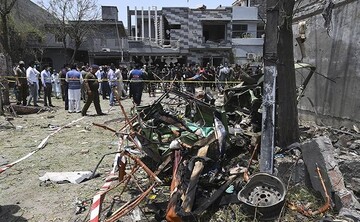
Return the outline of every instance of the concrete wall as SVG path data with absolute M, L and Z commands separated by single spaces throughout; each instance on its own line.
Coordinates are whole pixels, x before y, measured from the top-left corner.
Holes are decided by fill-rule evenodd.
M 299 10 L 295 15 L 293 28 L 294 32 L 294 37 L 297 37 L 298 29 L 297 21 L 306 21 L 307 25 L 305 47 L 306 57 L 302 61 L 317 66 L 317 73 L 311 80 L 306 91 L 305 96 L 310 99 L 303 98 L 299 105 L 300 114 L 305 114 L 301 117 L 311 118 L 326 124 L 335 125 L 345 125 L 349 126 L 360 123 L 360 39 L 360 1 L 356 0 L 341 0 L 333 1 L 335 4 L 332 15 L 331 29 L 329 35 L 324 27 L 324 20 L 321 14 L 324 6 L 324 1 L 314 1 L 308 0 L 303 3 L 304 7 Z M 300 59 L 301 57 L 299 48 L 294 39 L 295 49 L 295 58 Z M 299 81 L 304 79 L 298 72 L 297 76 Z M 336 82 L 333 82 L 325 78 L 330 78 Z
M 234 6 L 233 9 L 233 20 L 257 20 L 258 18 L 258 8 L 254 7 L 246 7 Z

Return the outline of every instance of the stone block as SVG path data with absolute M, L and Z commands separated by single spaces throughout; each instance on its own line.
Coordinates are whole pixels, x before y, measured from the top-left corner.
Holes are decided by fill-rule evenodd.
M 332 205 L 335 210 L 338 211 L 343 207 L 349 208 L 350 209 L 359 207 L 359 203 L 351 192 L 345 186 L 343 175 L 339 169 L 338 163 L 334 156 L 335 150 L 332 145 L 331 140 L 325 136 L 316 138 L 308 142 L 303 143 L 301 147 L 303 158 L 305 164 L 312 188 L 317 191 L 321 193 L 325 200 L 325 193 L 318 175 L 317 170 L 316 171 L 318 165 L 328 193 L 332 200 Z

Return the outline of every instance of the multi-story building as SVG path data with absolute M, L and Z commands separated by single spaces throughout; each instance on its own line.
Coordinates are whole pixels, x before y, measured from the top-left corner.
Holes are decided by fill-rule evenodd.
M 262 22 L 258 18 L 258 12 L 256 7 L 240 6 L 235 5 L 231 7 L 226 7 L 220 6 L 215 9 L 208 9 L 204 6 L 194 9 L 183 7 L 165 7 L 159 10 L 155 7 L 144 9 L 143 7 L 132 10 L 128 9 L 128 19 L 129 55 L 132 62 L 149 63 L 153 62 L 160 63 L 181 63 L 185 64 L 194 63 L 203 65 L 210 63 L 216 66 L 225 63 L 239 63 L 254 62 L 258 58 L 262 56 L 263 40 L 261 35 L 258 31 L 258 27 L 264 27 L 258 24 Z
M 86 63 L 108 64 L 151 63 L 166 64 L 174 63 L 186 64 L 193 63 L 205 65 L 209 62 L 213 65 L 254 62 L 262 56 L 263 40 L 260 33 L 263 29 L 262 21 L 258 19 L 258 11 L 256 7 L 250 7 L 250 2 L 235 4 L 231 6 L 220 6 L 215 9 L 208 9 L 204 6 L 194 9 L 183 7 L 165 7 L 159 10 L 157 7 L 128 9 L 127 31 L 122 22 L 118 20 L 118 9 L 114 6 L 102 6 L 102 16 L 100 20 L 81 21 L 82 25 L 86 25 L 92 29 L 85 37 L 75 56 L 75 61 Z M 57 70 L 70 59 L 76 47 L 73 41 L 68 35 L 66 39 L 67 46 L 64 50 L 62 40 L 55 31 L 51 33 L 51 29 L 57 28 L 56 23 L 46 25 L 48 31 L 44 40 L 40 43 L 34 44 L 42 49 L 42 62 L 50 64 Z M 69 21 L 70 24 L 78 21 Z
M 261 61 L 263 53 L 263 47 L 264 41 L 263 37 L 264 31 L 264 23 L 258 19 L 258 8 L 256 7 L 233 6 L 232 9 L 232 46 L 235 58 L 234 62 L 239 64 L 248 63 L 257 63 Z

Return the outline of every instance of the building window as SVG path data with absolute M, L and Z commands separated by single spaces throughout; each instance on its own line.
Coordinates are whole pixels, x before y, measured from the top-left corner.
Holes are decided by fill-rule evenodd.
M 248 29 L 248 25 L 246 24 L 236 24 L 232 26 L 232 38 L 247 38 L 248 36 L 248 32 L 247 34 Z
M 170 29 L 181 29 L 181 25 L 179 24 L 172 24 L 171 26 L 170 24 Z
M 225 24 L 203 24 L 203 42 L 206 43 L 220 43 L 225 41 L 226 39 L 225 32 L 226 28 Z
M 258 24 L 257 27 L 257 38 L 262 38 L 262 37 L 265 33 L 265 25 L 263 24 Z

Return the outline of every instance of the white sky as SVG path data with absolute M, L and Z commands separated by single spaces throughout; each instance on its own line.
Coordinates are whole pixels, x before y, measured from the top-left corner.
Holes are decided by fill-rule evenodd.
M 119 13 L 119 20 L 122 21 L 125 27 L 127 26 L 127 5 L 131 9 L 135 9 L 135 5 L 140 10 L 142 6 L 146 11 L 148 7 L 157 6 L 159 10 L 162 7 L 183 7 L 196 8 L 202 5 L 206 5 L 207 9 L 214 9 L 220 5 L 225 6 L 231 6 L 234 0 L 224 0 L 222 1 L 212 0 L 158 0 L 97 0 L 98 6 L 117 6 Z M 43 0 L 44 3 L 47 4 L 49 0 Z M 31 0 L 36 3 L 40 0 Z

